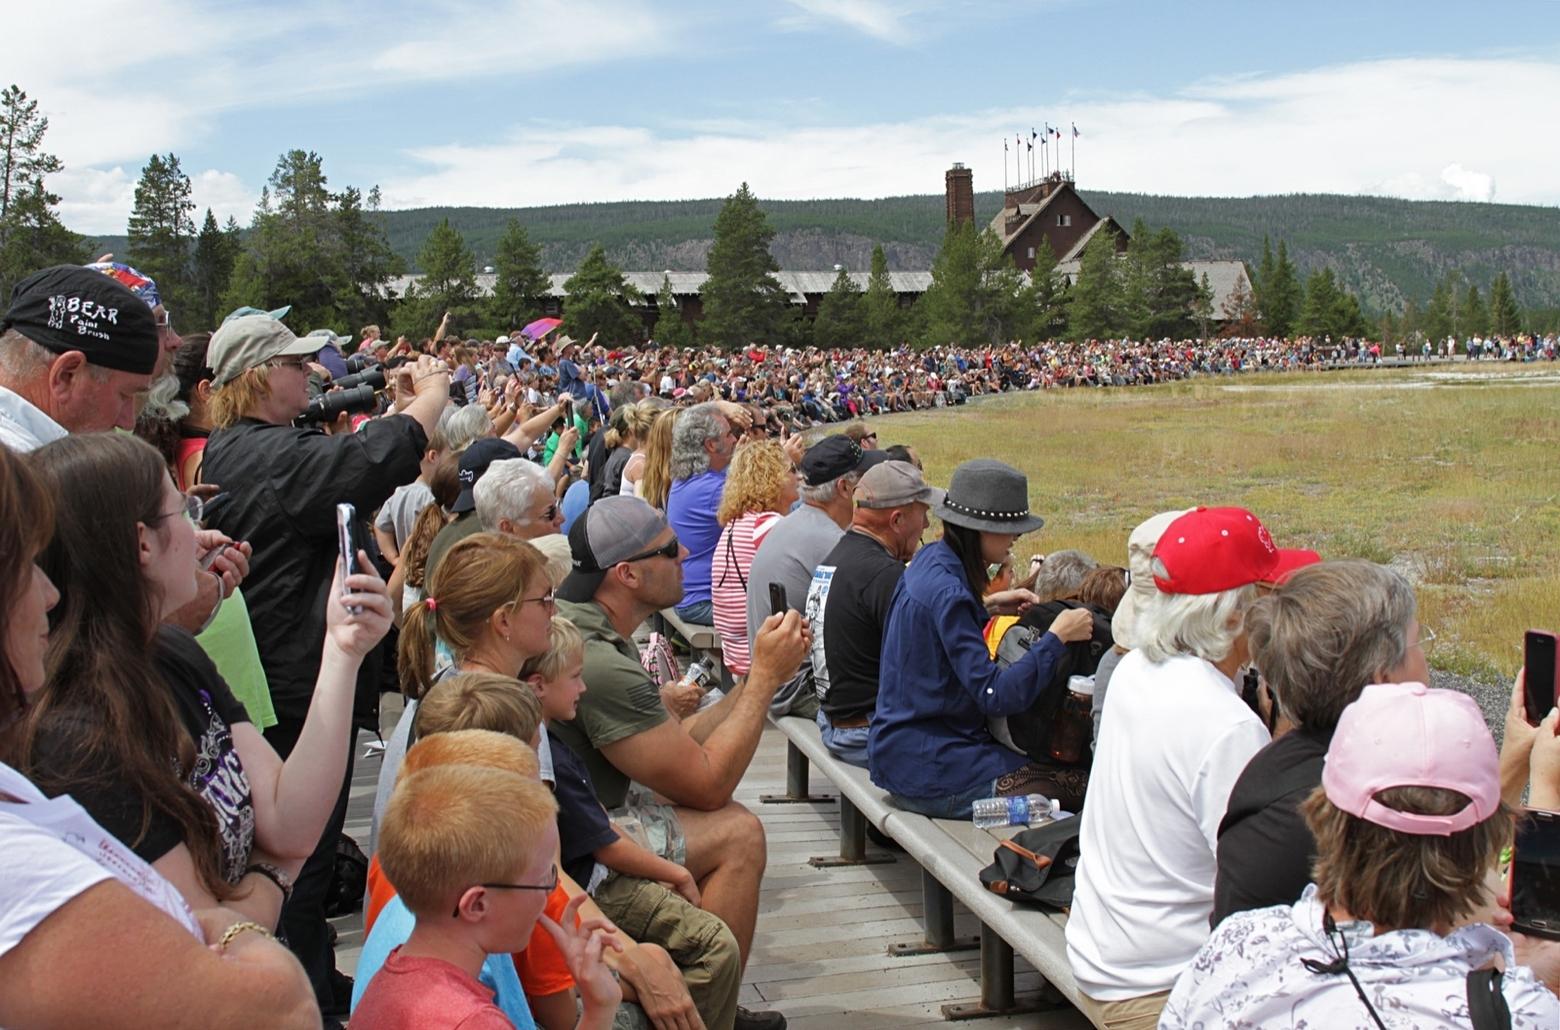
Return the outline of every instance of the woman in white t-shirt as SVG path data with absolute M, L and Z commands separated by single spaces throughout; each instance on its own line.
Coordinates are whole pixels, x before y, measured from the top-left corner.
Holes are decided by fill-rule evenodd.
M 172 885 L 95 823 L 68 795 L 48 799 L 6 761 L 14 760 L 20 722 L 30 697 L 43 687 L 50 612 L 60 595 L 36 562 L 54 524 L 52 499 L 21 457 L 0 446 L 0 780 L 0 1026 L 12 1028 L 75 1025 L 106 1027 L 242 1025 L 264 1010 L 272 1026 L 319 1026 L 311 986 L 295 959 L 260 928 L 221 908 L 192 913 Z

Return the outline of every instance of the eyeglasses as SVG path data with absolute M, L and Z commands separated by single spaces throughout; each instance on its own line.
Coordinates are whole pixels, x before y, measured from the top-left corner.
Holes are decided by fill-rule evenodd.
M 625 563 L 651 559 L 657 557 L 663 557 L 675 560 L 680 552 L 680 543 L 675 534 L 666 545 L 656 548 L 622 559 L 621 562 Z
M 556 608 L 556 599 L 554 590 L 549 590 L 548 592 L 537 597 L 527 598 L 521 598 L 516 602 L 518 606 L 522 606 L 527 603 L 538 603 L 545 608 L 550 610 Z
M 266 363 L 269 367 L 288 368 L 302 371 L 307 369 L 307 361 L 304 357 L 294 359 L 277 359 Z
M 1417 645 L 1426 653 L 1437 638 L 1435 631 L 1429 627 L 1420 624 Z
M 171 318 L 171 310 L 164 307 L 164 314 L 159 318 L 154 317 L 154 323 L 158 329 L 165 329 L 172 330 L 173 326 Z
M 182 507 L 172 512 L 161 513 L 149 521 L 160 521 L 182 515 L 187 516 L 192 523 L 200 524 L 204 514 L 204 502 L 201 497 L 193 495 L 184 495 Z
M 474 885 L 493 890 L 529 890 L 550 893 L 556 889 L 560 881 L 558 866 L 555 862 L 551 868 L 551 882 L 547 884 L 482 883 Z M 460 911 L 458 902 L 452 914 L 452 918 L 458 918 Z

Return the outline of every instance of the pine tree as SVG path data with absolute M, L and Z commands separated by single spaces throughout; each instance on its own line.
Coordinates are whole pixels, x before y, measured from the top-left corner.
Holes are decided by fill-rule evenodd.
M 829 290 L 822 299 L 814 324 L 814 344 L 821 349 L 834 348 L 855 348 L 863 345 L 868 334 L 862 291 L 841 265 Z
M 171 310 L 186 309 L 193 301 L 191 261 L 196 232 L 193 214 L 192 186 L 175 153 L 164 156 L 153 154 L 143 168 L 134 193 L 134 204 L 127 228 L 128 241 L 127 260 L 140 271 L 156 280 L 165 306 Z
M 597 243 L 588 253 L 578 270 L 563 285 L 566 294 L 564 316 L 572 335 L 583 338 L 595 335 L 608 346 L 638 344 L 644 339 L 643 322 L 630 308 L 628 304 L 643 302 L 643 296 L 626 281 L 622 271 L 607 258 L 604 247 Z
M 1027 315 L 1021 304 L 1024 280 L 994 234 L 971 223 L 962 222 L 949 226 L 932 269 L 932 285 L 917 303 L 917 317 L 924 320 L 920 338 L 925 346 L 953 345 L 974 346 L 998 343 L 1015 337 Z
M 793 318 L 788 297 L 773 273 L 780 270 L 769 249 L 774 232 L 745 181 L 736 193 L 726 200 L 714 223 L 714 237 L 707 261 L 708 276 L 702 291 L 704 315 L 699 334 L 705 343 L 734 349 L 787 334 Z
M 654 341 L 661 346 L 682 349 L 693 345 L 692 333 L 683 317 L 668 274 L 663 274 L 663 280 L 657 292 L 657 318 L 654 329 Z
M 207 208 L 204 221 L 195 243 L 192 275 L 193 311 L 188 323 L 195 330 L 215 329 L 224 313 L 219 309 L 221 300 L 228 287 L 239 248 L 238 239 L 219 229 L 211 208 Z
M 862 304 L 865 318 L 865 345 L 878 349 L 890 349 L 902 341 L 904 320 L 897 295 L 893 288 L 884 250 L 880 244 L 873 247 L 871 268 Z
M 1465 339 L 1475 335 L 1483 337 L 1489 334 L 1489 313 L 1476 285 L 1470 284 L 1458 313 L 1458 334 Z
M 1220 331 L 1221 336 L 1241 338 L 1255 337 L 1264 330 L 1260 315 L 1259 301 L 1248 286 L 1247 278 L 1238 276 L 1234 287 L 1222 306 L 1221 311 L 1224 321 Z M 1199 293 L 1206 289 L 1210 309 L 1212 301 L 1212 290 L 1205 273 Z
M 390 313 L 390 304 L 386 287 L 390 279 L 404 271 L 404 262 L 391 248 L 374 211 L 378 207 L 377 186 L 371 189 L 366 208 L 361 193 L 356 187 L 349 186 L 334 198 L 336 249 L 340 256 L 339 267 L 330 271 L 341 282 L 336 292 L 336 311 L 333 321 L 344 326 L 347 335 L 353 335 L 362 325 L 387 323 Z
M 1286 242 L 1280 239 L 1275 263 L 1271 273 L 1262 275 L 1259 304 L 1268 333 L 1273 337 L 1286 338 L 1296 332 L 1296 320 L 1299 315 L 1303 297 L 1301 286 L 1295 267 L 1288 257 Z
M 1496 336 L 1511 337 L 1521 330 L 1521 312 L 1517 305 L 1507 272 L 1502 271 L 1495 278 L 1490 288 L 1489 303 L 1490 328 Z
M 1438 346 L 1449 337 L 1455 336 L 1456 328 L 1455 281 L 1452 273 L 1448 273 L 1436 286 L 1424 312 L 1421 324 L 1424 332 L 1433 345 Z
M 1264 298 L 1269 285 L 1275 273 L 1276 266 L 1270 238 L 1266 233 L 1263 240 L 1263 252 L 1257 273 L 1253 275 L 1248 265 L 1247 272 L 1248 278 L 1251 283 L 1255 301 L 1260 311 L 1266 307 Z
M 1338 289 L 1334 275 L 1330 268 L 1325 267 L 1311 274 L 1306 284 L 1304 303 L 1301 310 L 1297 327 L 1299 334 L 1320 339 L 1332 335 L 1333 320 L 1338 300 Z
M 1066 283 L 1056 272 L 1057 259 L 1047 240 L 1042 239 L 1036 249 L 1035 263 L 1028 275 L 1028 279 L 1017 299 L 1017 336 L 1026 341 L 1035 343 L 1055 339 L 1066 331 Z
M 1118 333 L 1122 324 L 1122 289 L 1116 256 L 1115 239 L 1108 231 L 1096 234 L 1085 247 L 1080 262 L 1079 273 L 1070 293 L 1068 336 L 1075 340 L 1108 338 Z
M 496 277 L 489 305 L 489 322 L 503 331 L 510 332 L 524 325 L 540 313 L 549 282 L 543 268 L 540 248 L 530 240 L 527 232 L 518 220 L 511 218 L 506 224 L 504 232 L 497 245 L 494 261 Z
M 43 138 L 48 128 L 48 119 L 38 113 L 38 103 L 13 84 L 0 92 L 0 300 L 9 298 L 13 284 L 33 271 L 58 263 L 78 263 L 86 259 L 85 240 L 64 228 L 55 211 L 60 198 L 46 189 L 45 178 L 64 169 L 57 157 L 42 150 Z
M 417 263 L 423 274 L 408 296 L 408 302 L 398 316 L 398 322 L 416 334 L 432 333 L 447 311 L 455 325 L 474 317 L 478 293 L 474 256 L 461 234 L 451 227 L 446 217 L 431 231 L 419 253 Z

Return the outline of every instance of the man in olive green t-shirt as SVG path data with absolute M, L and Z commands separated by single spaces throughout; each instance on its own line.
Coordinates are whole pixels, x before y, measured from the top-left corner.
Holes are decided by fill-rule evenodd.
M 767 619 L 755 641 L 753 666 L 749 676 L 713 707 L 682 719 L 667 711 L 659 691 L 640 664 L 630 635 L 651 615 L 681 599 L 681 548 L 663 517 L 638 498 L 619 496 L 598 500 L 574 523 L 569 534 L 575 570 L 558 591 L 560 615 L 573 621 L 586 640 L 584 678 L 587 686 L 574 721 L 554 726 L 558 735 L 586 762 L 602 804 L 624 815 L 638 816 L 658 848 L 681 837 L 687 847 L 683 861 L 698 881 L 706 909 L 721 914 L 738 940 L 745 964 L 751 944 L 766 853 L 764 832 L 756 816 L 731 799 L 756 750 L 773 692 L 794 674 L 809 644 L 805 623 L 796 612 Z M 634 784 L 670 801 L 671 805 L 646 804 Z

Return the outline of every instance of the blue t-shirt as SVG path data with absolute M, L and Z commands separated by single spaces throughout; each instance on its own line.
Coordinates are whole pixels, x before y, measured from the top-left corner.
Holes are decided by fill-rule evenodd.
M 674 482 L 670 489 L 667 507 L 667 520 L 682 545 L 689 552 L 683 563 L 684 594 L 680 607 L 711 600 L 711 571 L 714 551 L 721 535 L 721 528 L 715 518 L 726 480 L 725 469 L 718 472 L 708 471 L 687 479 Z
M 350 1008 L 355 1012 L 373 977 L 381 968 L 392 950 L 406 942 L 415 926 L 415 918 L 397 896 L 385 905 L 364 942 L 356 969 Z M 518 1030 L 537 1030 L 512 958 L 509 954 L 488 955 L 478 976 L 479 982 L 495 992 L 494 1002 Z

